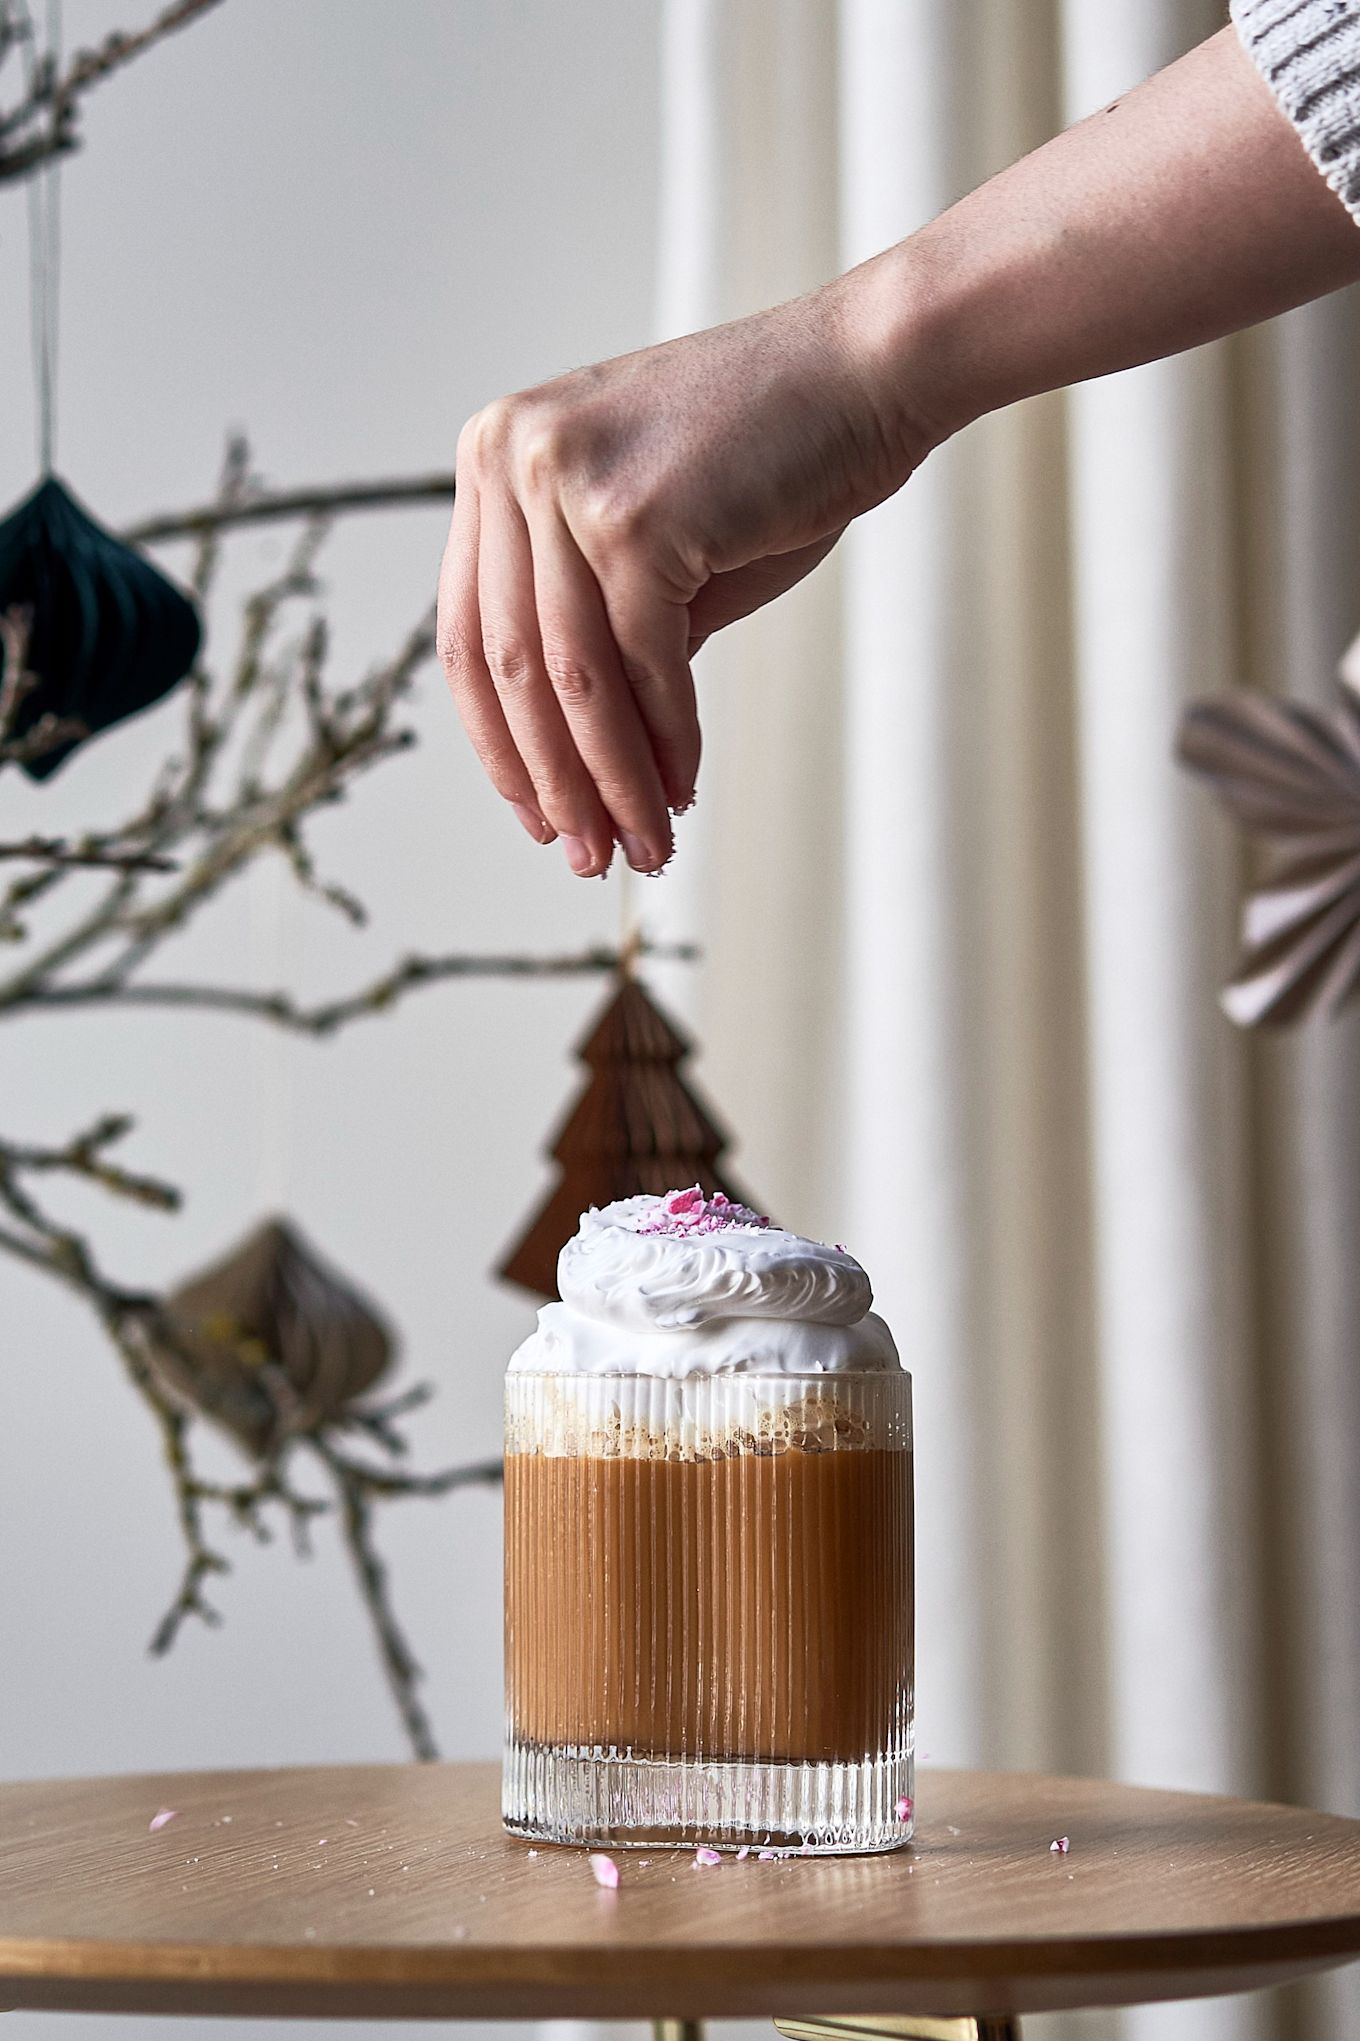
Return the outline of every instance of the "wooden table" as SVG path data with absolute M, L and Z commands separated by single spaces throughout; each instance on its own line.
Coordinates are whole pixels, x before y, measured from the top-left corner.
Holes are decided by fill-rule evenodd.
M 922 1776 L 916 1846 L 888 1856 L 695 1864 L 692 1853 L 619 1852 L 620 1889 L 597 1888 L 583 1852 L 513 1842 L 500 1830 L 496 1767 L 445 1764 L 131 1777 L 0 1786 L 0 2006 L 152 2013 L 382 2017 L 666 2017 L 667 2032 L 710 2015 L 775 2016 L 785 2034 L 1015 2037 L 1022 2012 L 1225 1993 L 1273 1984 L 1360 1956 L 1360 1823 L 1281 1807 L 1022 1775 L 938 1772 Z M 159 1809 L 177 1809 L 173 1821 L 148 1829 Z

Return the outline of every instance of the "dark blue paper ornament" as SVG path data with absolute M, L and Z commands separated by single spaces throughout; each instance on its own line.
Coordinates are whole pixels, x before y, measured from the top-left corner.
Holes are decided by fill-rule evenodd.
M 60 481 L 50 475 L 0 524 L 0 612 L 16 607 L 29 613 L 26 666 L 38 679 L 21 704 L 10 737 L 20 738 L 45 715 L 77 720 L 91 737 L 161 700 L 187 675 L 200 649 L 200 620 L 192 603 L 145 558 L 95 522 Z M 85 738 L 80 736 L 22 762 L 34 779 L 46 779 Z

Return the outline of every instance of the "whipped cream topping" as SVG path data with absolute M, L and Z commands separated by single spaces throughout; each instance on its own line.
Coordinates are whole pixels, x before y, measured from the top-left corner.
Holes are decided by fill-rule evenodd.
M 888 1327 L 871 1311 L 872 1291 L 866 1272 L 848 1252 L 789 1233 L 722 1197 L 707 1199 L 697 1190 L 627 1199 L 584 1214 L 577 1235 L 564 1247 L 557 1266 L 561 1301 L 541 1310 L 537 1329 L 512 1357 L 511 1371 L 562 1374 L 633 1374 L 671 1378 L 726 1373 L 811 1374 L 895 1369 L 901 1365 Z

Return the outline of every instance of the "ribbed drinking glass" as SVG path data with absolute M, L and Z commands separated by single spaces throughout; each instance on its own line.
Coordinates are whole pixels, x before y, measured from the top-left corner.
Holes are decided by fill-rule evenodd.
M 536 1839 L 617 1846 L 683 1844 L 841 1852 L 885 1850 L 910 1840 L 913 1787 L 914 1626 L 911 1377 L 897 1373 L 690 1377 L 509 1375 L 506 1410 L 506 1730 L 503 1818 L 511 1832 Z

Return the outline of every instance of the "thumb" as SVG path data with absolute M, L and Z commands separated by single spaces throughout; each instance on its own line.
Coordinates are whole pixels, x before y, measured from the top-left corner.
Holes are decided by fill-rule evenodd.
M 721 629 L 769 603 L 805 577 L 829 554 L 841 535 L 840 530 L 789 552 L 769 555 L 740 567 L 715 574 L 699 589 L 689 604 L 690 634 L 689 650 L 692 655 L 703 641 Z

